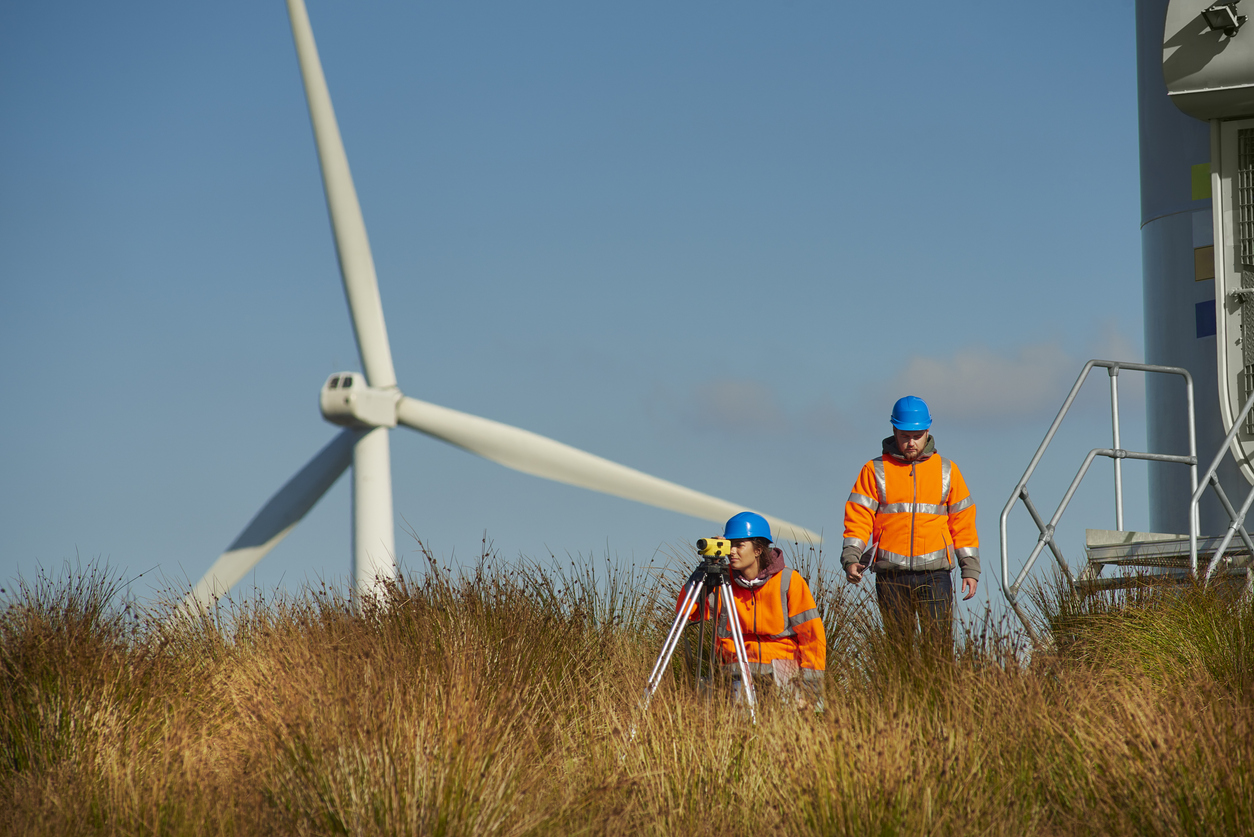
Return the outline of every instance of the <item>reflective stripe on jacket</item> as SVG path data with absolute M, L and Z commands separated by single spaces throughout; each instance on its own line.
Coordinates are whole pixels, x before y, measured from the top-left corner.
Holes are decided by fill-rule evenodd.
M 797 663 L 802 682 L 821 681 L 825 669 L 826 647 L 824 627 L 811 592 L 803 576 L 791 568 L 783 567 L 780 555 L 780 570 L 758 584 L 733 581 L 731 585 L 751 671 L 755 674 L 770 673 L 772 661 L 791 660 Z M 729 668 L 737 663 L 727 614 L 719 611 L 717 625 L 719 652 L 722 663 Z M 715 609 L 716 601 L 713 596 L 701 613 L 707 614 Z M 701 618 L 695 606 L 689 618 L 695 620 Z
M 957 465 L 937 454 L 931 439 L 916 462 L 905 462 L 891 437 L 884 444 L 885 454 L 870 461 L 862 469 L 845 506 L 844 546 L 865 550 L 869 543 L 874 546 L 870 560 L 875 570 L 927 571 L 949 569 L 957 563 L 961 565 L 963 578 L 978 578 L 980 569 L 975 505 Z

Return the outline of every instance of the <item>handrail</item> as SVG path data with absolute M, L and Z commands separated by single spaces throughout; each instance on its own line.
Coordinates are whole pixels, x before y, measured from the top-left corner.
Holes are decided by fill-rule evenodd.
M 1035 632 L 1017 601 L 1018 592 L 1044 547 L 1048 546 L 1070 585 L 1074 586 L 1074 578 L 1054 537 L 1058 522 L 1096 456 L 1105 456 L 1113 459 L 1115 476 L 1116 529 L 1123 531 L 1123 516 L 1121 460 L 1126 458 L 1189 464 L 1194 498 L 1198 492 L 1193 378 L 1185 368 L 1106 360 L 1092 359 L 1086 363 L 1025 472 L 1010 496 L 1001 514 L 999 524 L 1003 593 L 1028 632 L 1036 639 Z M 1049 522 L 1045 523 L 1030 500 L 1026 486 L 1088 375 L 1096 366 L 1107 369 L 1111 384 L 1112 447 L 1091 450 Z M 1185 378 L 1189 441 L 1189 456 L 1184 456 L 1123 450 L 1120 446 L 1117 376 L 1121 370 L 1180 375 Z M 1040 532 L 1035 548 L 1012 584 L 1009 579 L 1008 532 L 1008 515 L 1021 499 Z M 1190 506 L 1190 543 L 1195 556 L 1198 524 L 1197 503 Z
M 1198 514 L 1200 499 L 1208 486 L 1213 488 L 1230 519 L 1231 523 L 1208 566 L 1203 583 L 1208 584 L 1215 570 L 1219 565 L 1235 534 L 1239 533 L 1246 546 L 1254 555 L 1254 543 L 1244 525 L 1244 518 L 1254 501 L 1254 488 L 1248 495 L 1239 512 L 1234 510 L 1216 475 L 1219 466 L 1226 455 L 1232 451 L 1232 443 L 1254 404 L 1254 392 L 1247 399 L 1206 472 L 1200 486 L 1195 484 L 1190 503 L 1190 516 L 1195 519 Z M 1190 533 L 1190 573 L 1194 578 L 1197 573 L 1197 534 L 1195 526 Z

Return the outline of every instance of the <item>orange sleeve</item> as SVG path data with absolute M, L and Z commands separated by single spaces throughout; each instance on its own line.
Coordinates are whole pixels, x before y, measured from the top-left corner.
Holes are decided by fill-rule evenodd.
M 807 583 L 802 575 L 794 570 L 788 570 L 795 573 L 788 591 L 788 625 L 795 631 L 800 655 L 799 665 L 802 669 L 820 672 L 825 671 L 826 649 L 825 631 L 819 611 Z
M 863 550 L 869 545 L 872 536 L 874 517 L 879 505 L 879 492 L 872 463 L 868 462 L 861 470 L 845 506 L 843 547 L 856 546 Z
M 962 578 L 978 578 L 980 573 L 979 542 L 976 521 L 976 507 L 961 473 L 956 464 L 951 464 L 951 478 L 949 495 L 945 500 L 949 508 L 948 524 L 955 551 L 955 555 L 962 570 Z

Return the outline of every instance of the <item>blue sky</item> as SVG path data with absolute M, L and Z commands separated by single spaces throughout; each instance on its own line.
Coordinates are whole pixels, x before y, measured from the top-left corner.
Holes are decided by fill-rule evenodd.
M 1085 358 L 1142 356 L 1133 2 L 1105 3 L 410 3 L 310 1 L 310 14 L 371 238 L 398 376 L 406 394 L 526 428 L 694 488 L 766 510 L 840 539 L 842 505 L 860 465 L 877 452 L 893 398 L 911 391 L 931 399 L 941 451 L 962 466 L 978 502 L 985 568 L 998 565 L 997 516 Z M 317 412 L 317 390 L 330 372 L 359 367 L 338 273 L 285 6 L 273 2 L 5 4 L 0 11 L 0 347 L 12 393 L 0 415 L 5 467 L 0 470 L 0 580 L 80 557 L 174 581 L 198 578 L 272 493 L 336 432 Z M 391 435 L 399 552 L 407 563 L 418 557 L 409 528 L 449 562 L 476 556 L 484 531 L 504 556 L 652 560 L 718 528 L 708 523 L 518 474 L 403 429 Z M 349 574 L 349 479 L 343 478 L 246 583 L 294 589 L 310 577 L 341 581 Z M 1051 509 L 1088 449 L 1110 443 L 1103 380 L 1095 382 L 1041 473 L 1039 503 Z M 1083 527 L 1114 528 L 1108 464 L 1086 482 L 1062 540 L 1078 559 Z M 1125 380 L 1125 446 L 1143 444 L 1142 390 Z M 1143 470 L 1128 464 L 1128 525 L 1146 526 Z M 989 571 L 980 595 L 1000 599 Z

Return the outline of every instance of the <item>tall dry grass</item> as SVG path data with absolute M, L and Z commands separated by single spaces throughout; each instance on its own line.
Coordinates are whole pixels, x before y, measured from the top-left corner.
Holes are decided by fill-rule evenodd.
M 1202 591 L 1073 601 L 1047 598 L 1042 623 L 1057 639 L 1055 652 L 1030 656 L 1009 626 L 985 621 L 971 626 L 956 660 L 941 660 L 888 643 L 863 592 L 823 575 L 820 555 L 793 556 L 809 577 L 830 633 L 827 708 L 820 716 L 780 704 L 763 706 L 755 727 L 735 705 L 699 699 L 683 677 L 664 685 L 646 716 L 638 711 L 641 688 L 668 625 L 679 577 L 623 568 L 506 566 L 490 553 L 465 574 L 436 568 L 394 585 L 384 605 L 359 611 L 339 591 L 321 587 L 294 598 L 253 597 L 194 622 L 129 608 L 117 577 L 99 568 L 35 580 L 6 595 L 0 619 L 0 831 L 16 834 L 485 834 L 649 833 L 666 834 L 1202 834 L 1254 832 L 1254 621 L 1227 596 Z

